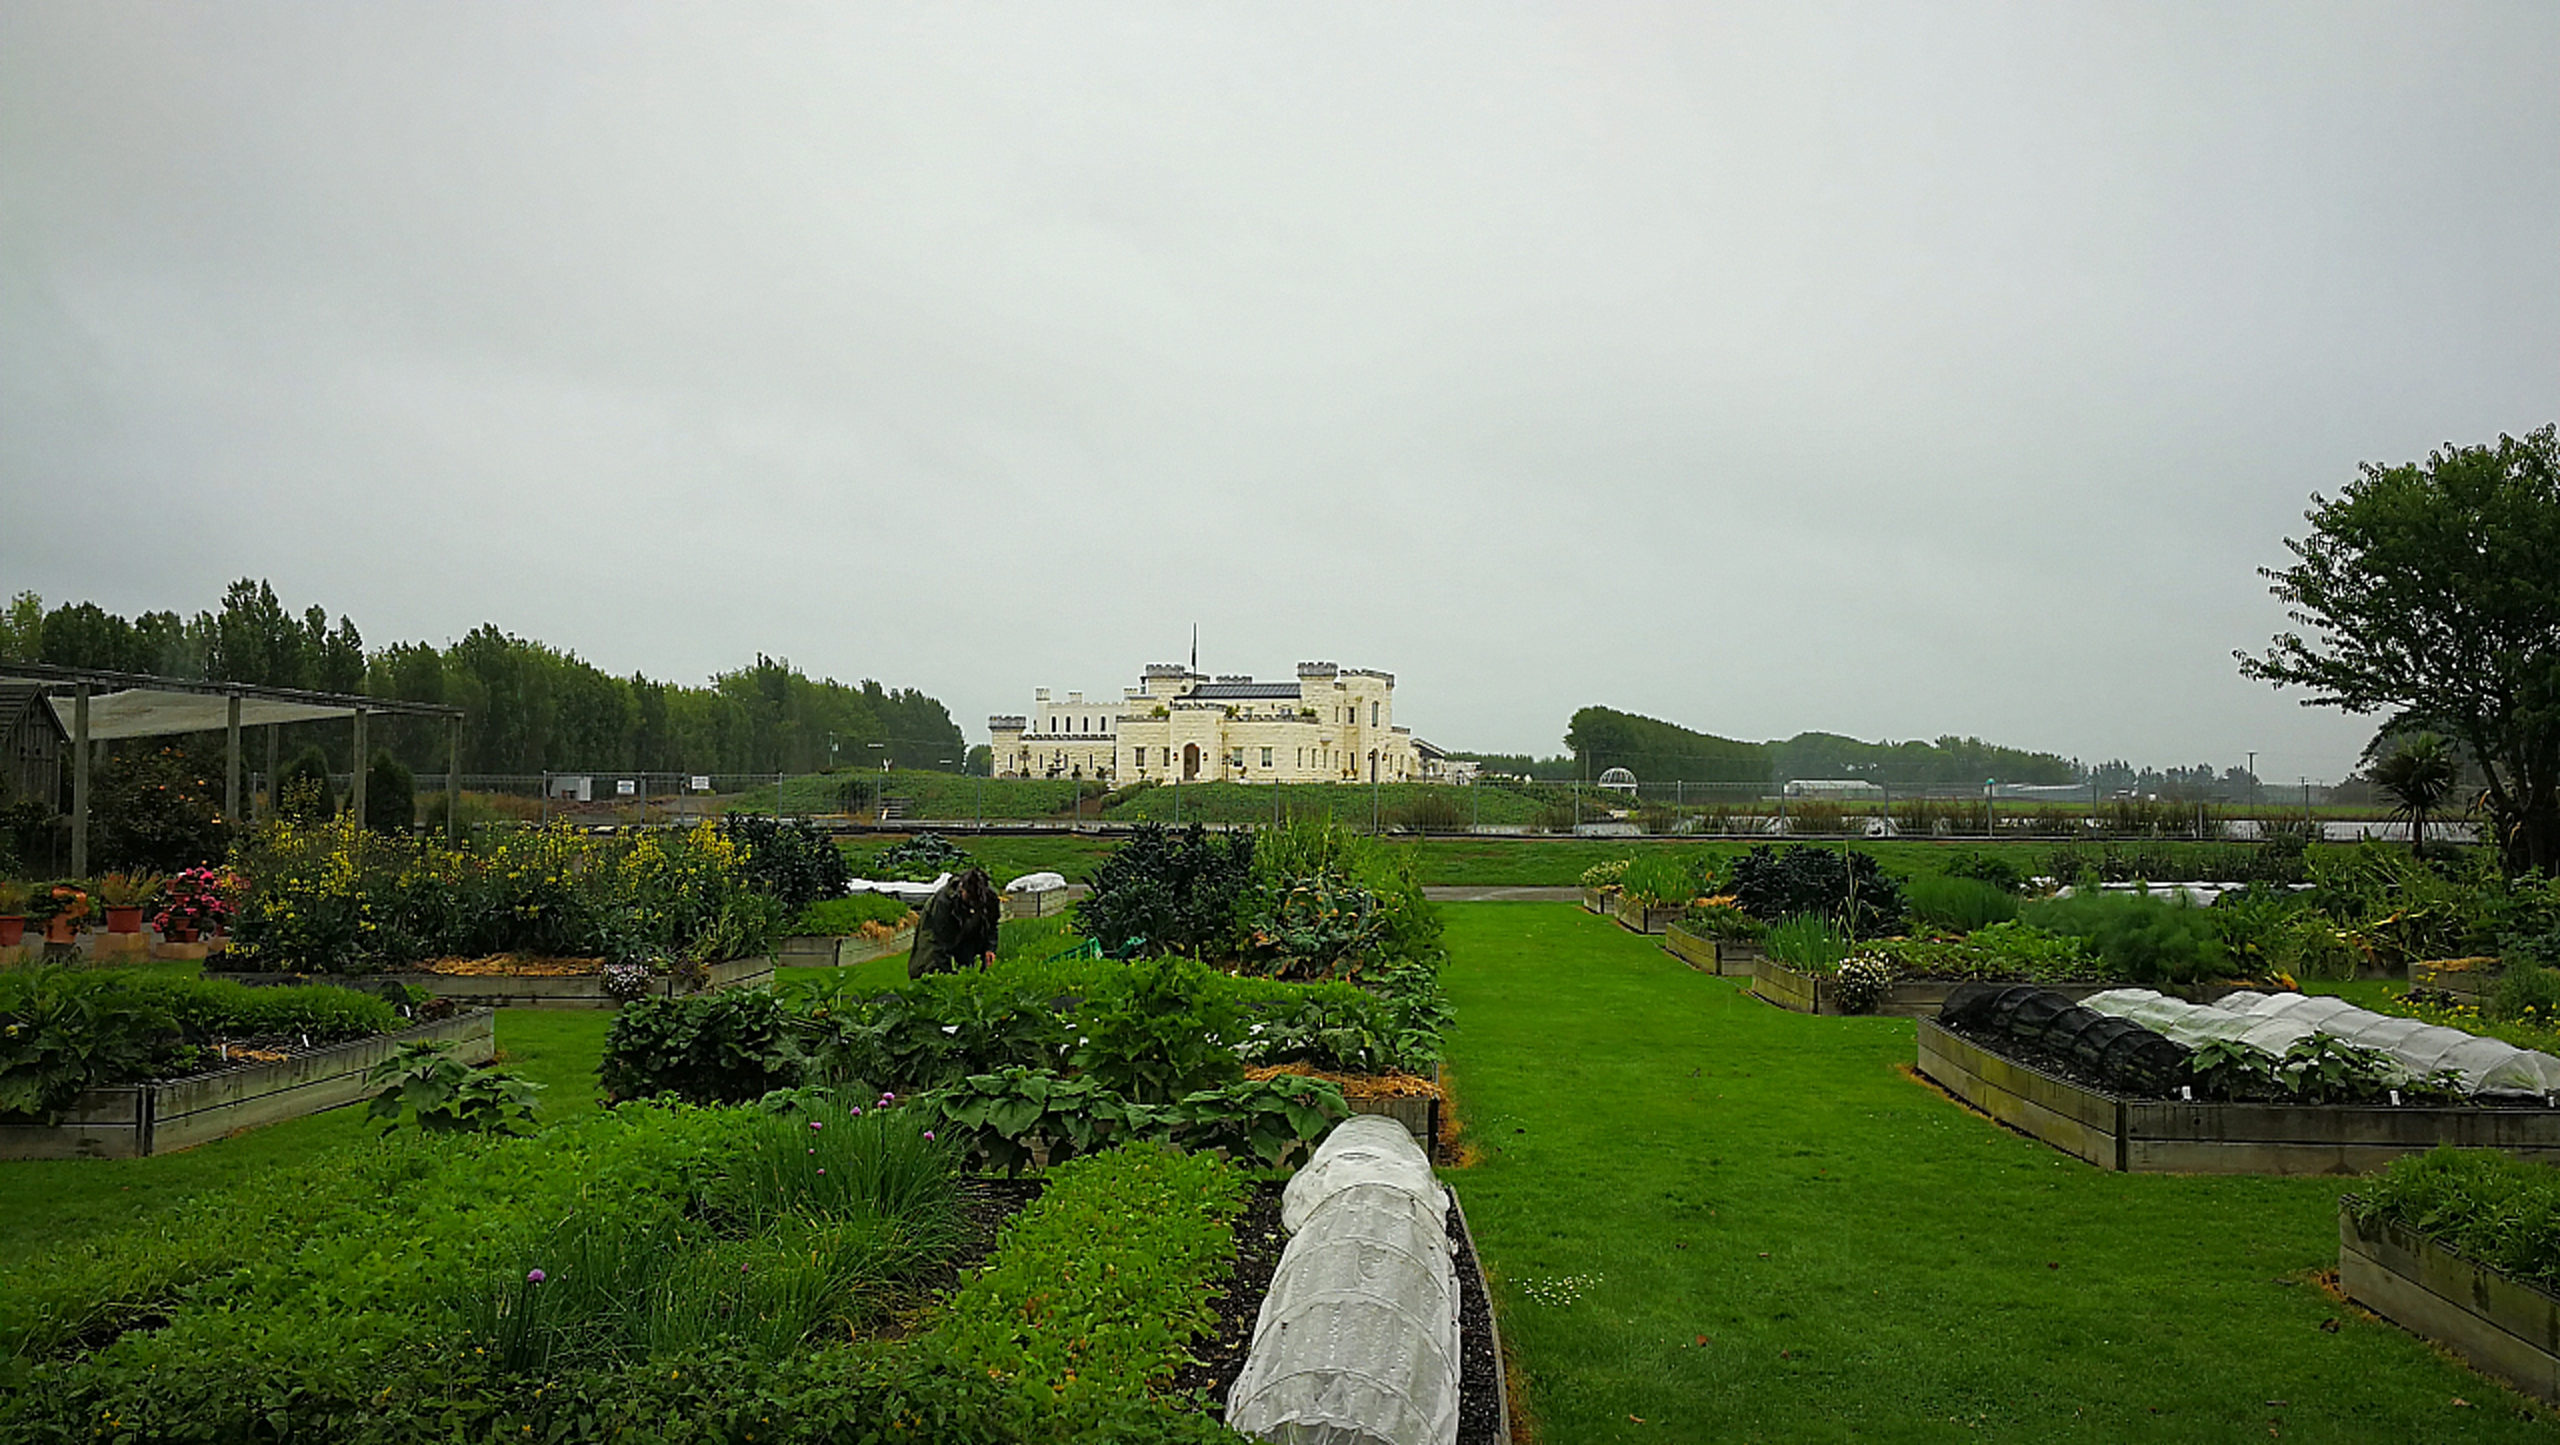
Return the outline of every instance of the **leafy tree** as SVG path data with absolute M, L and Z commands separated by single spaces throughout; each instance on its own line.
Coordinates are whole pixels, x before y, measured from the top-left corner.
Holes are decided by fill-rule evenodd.
M 2367 463 L 2336 499 L 2314 494 L 2307 538 L 2285 540 L 2294 565 L 2262 570 L 2293 622 L 2311 633 L 2281 632 L 2262 656 L 2236 654 L 2243 676 L 2310 689 L 2306 704 L 2369 713 L 2388 710 L 2451 732 L 2483 770 L 2494 829 L 2509 872 L 2560 869 L 2560 567 L 2560 430 L 2548 425 L 2520 439 L 2503 435 L 2491 446 L 2445 446 L 2420 463 L 2388 467 Z
M 2395 815 L 2409 819 L 2413 849 L 2423 856 L 2423 840 L 2428 817 L 2445 809 L 2456 789 L 2459 774 L 2456 757 L 2441 737 L 2423 732 L 2374 765 L 2370 774 L 2371 782 L 2396 802 Z
M 0 661 L 39 661 L 44 611 L 41 597 L 33 590 L 24 590 L 11 597 L 4 612 L 0 612 Z

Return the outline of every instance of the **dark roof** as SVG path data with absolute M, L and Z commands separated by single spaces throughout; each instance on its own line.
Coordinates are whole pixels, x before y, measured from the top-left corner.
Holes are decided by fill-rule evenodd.
M 1183 695 L 1188 698 L 1206 700 L 1279 699 L 1299 699 L 1302 695 L 1300 687 L 1295 683 L 1245 681 L 1204 683 Z
M 13 736 L 22 719 L 32 709 L 58 734 L 60 727 L 51 710 L 36 705 L 43 692 L 43 685 L 35 682 L 0 678 L 0 739 Z

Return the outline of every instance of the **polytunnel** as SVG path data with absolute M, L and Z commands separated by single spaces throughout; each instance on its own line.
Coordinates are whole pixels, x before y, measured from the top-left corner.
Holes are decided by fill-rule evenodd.
M 2458 1074 L 2465 1094 L 2540 1098 L 2560 1091 L 2560 1058 L 2442 1026 L 2375 1013 L 2333 997 L 2238 991 L 2209 1006 L 2189 1004 L 2146 989 L 2117 989 L 2092 996 L 2083 1002 L 2092 1010 L 2136 1021 L 2190 1047 L 2212 1039 L 2240 1042 L 2278 1057 L 2296 1041 L 2319 1033 L 2381 1052 L 2414 1079 L 2445 1069 Z
M 1333 1129 L 1283 1192 L 1283 1224 L 1291 1233 L 1262 1304 L 1245 1366 L 1229 1392 L 1225 1422 L 1236 1431 L 1284 1445 L 1453 1445 L 1460 1421 L 1459 1288 L 1447 1224 L 1448 1197 L 1404 1125 L 1383 1116 L 1355 1116 Z

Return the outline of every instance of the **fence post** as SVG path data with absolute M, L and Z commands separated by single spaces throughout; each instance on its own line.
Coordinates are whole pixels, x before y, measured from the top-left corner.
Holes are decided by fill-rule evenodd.
M 368 820 L 366 815 L 368 758 L 367 711 L 360 707 L 353 710 L 352 723 L 352 772 L 350 792 L 350 809 L 358 829 L 366 828 Z
M 462 718 L 457 715 L 449 720 L 449 739 L 448 768 L 445 787 L 447 822 L 448 841 L 459 841 L 463 836 L 459 810 L 459 767 L 462 736 Z

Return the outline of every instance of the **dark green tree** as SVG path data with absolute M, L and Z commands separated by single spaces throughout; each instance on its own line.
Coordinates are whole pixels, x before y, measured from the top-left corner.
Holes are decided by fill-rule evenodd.
M 2445 446 L 2421 462 L 2388 467 L 2367 463 L 2336 499 L 2314 494 L 2308 537 L 2284 541 L 2294 565 L 2261 571 L 2301 632 L 2281 632 L 2261 656 L 2235 653 L 2244 676 L 2311 691 L 2304 703 L 2362 714 L 2388 711 L 2450 732 L 2484 772 L 2488 807 L 2504 863 L 2511 873 L 2560 869 L 2560 564 L 2560 430 L 2548 425 L 2520 439 L 2505 435 L 2489 446 Z
M 325 752 L 315 744 L 304 748 L 281 766 L 275 787 L 275 810 L 277 816 L 298 821 L 323 821 L 335 815 L 336 805 Z
M 363 825 L 373 831 L 391 834 L 403 834 L 411 831 L 416 817 L 414 774 L 387 751 L 377 751 L 367 770 Z

